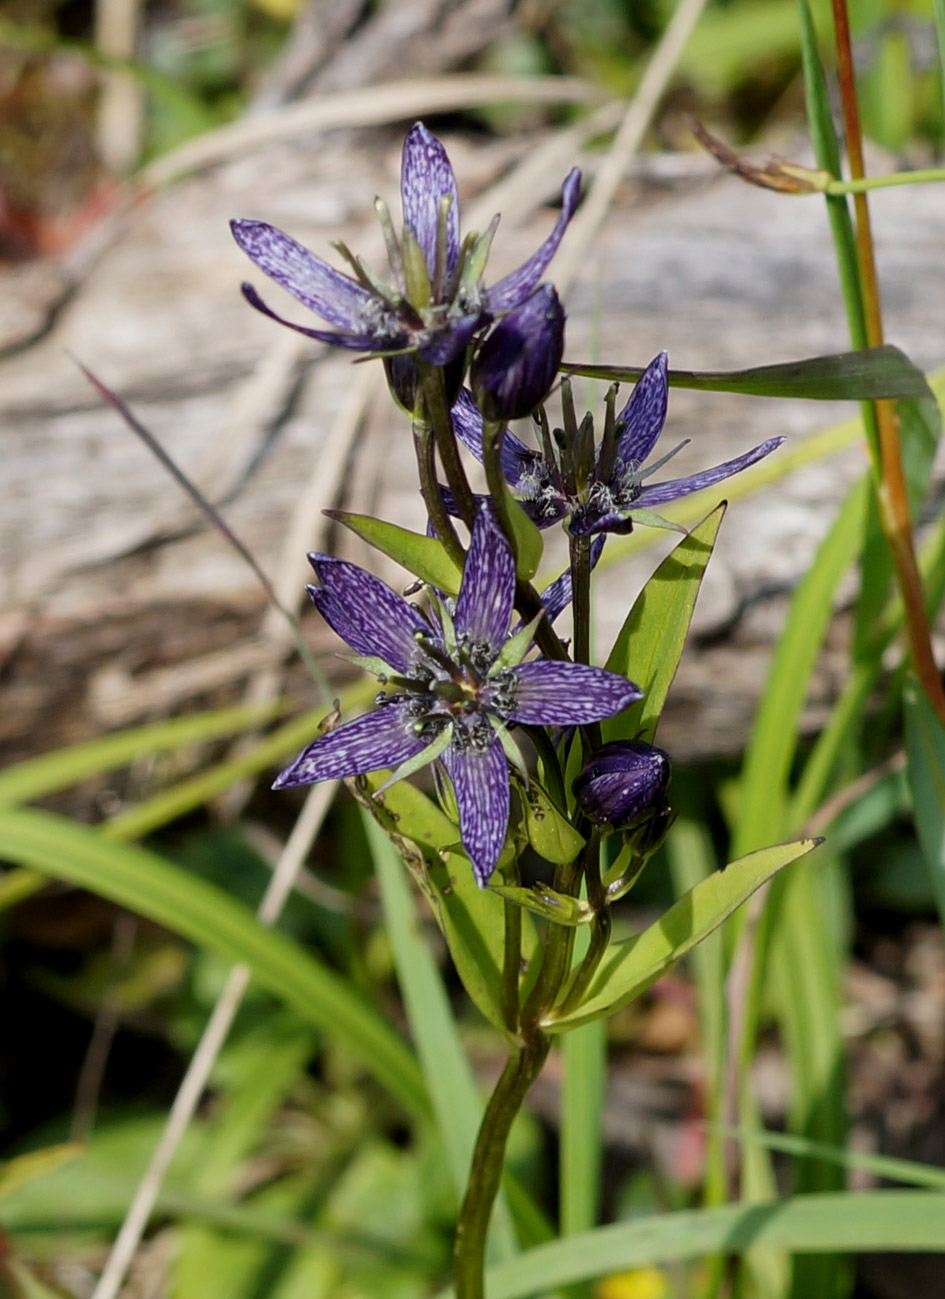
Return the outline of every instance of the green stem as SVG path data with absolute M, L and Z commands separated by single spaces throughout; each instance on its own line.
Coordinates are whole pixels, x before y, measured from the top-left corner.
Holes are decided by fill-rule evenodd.
M 432 428 L 436 447 L 451 492 L 460 517 L 471 531 L 475 519 L 476 504 L 458 451 L 442 369 L 425 362 L 418 355 L 417 364 L 424 407 Z
M 462 569 L 465 562 L 465 553 L 446 509 L 436 477 L 433 433 L 429 421 L 421 415 L 416 415 L 413 422 L 413 430 L 421 493 L 433 528 L 453 562 Z
M 935 168 L 898 173 L 877 177 L 858 177 L 849 181 L 831 180 L 824 188 L 822 192 L 834 196 L 864 193 L 871 190 L 906 185 L 945 181 L 945 169 Z
M 500 996 L 504 1025 L 511 1035 L 517 1035 L 520 1008 L 519 997 L 519 982 L 521 963 L 522 908 L 506 898 L 504 902 L 504 941 Z M 519 862 L 515 860 L 506 870 L 506 883 L 514 886 L 520 884 Z
M 550 1037 L 538 1031 L 533 1031 L 518 1050 L 510 1057 L 486 1108 L 473 1154 L 469 1181 L 458 1222 L 454 1252 L 453 1271 L 456 1299 L 484 1299 L 484 1265 L 486 1240 L 492 1208 L 500 1184 L 505 1150 L 510 1129 L 528 1091 L 540 1072 L 550 1048 Z

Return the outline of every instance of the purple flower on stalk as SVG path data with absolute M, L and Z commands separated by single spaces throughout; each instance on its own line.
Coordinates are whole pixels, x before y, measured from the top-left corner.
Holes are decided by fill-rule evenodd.
M 635 522 L 671 527 L 653 509 L 729 478 L 764 458 L 784 442 L 784 437 L 771 438 L 741 456 L 695 474 L 650 485 L 645 481 L 683 447 L 684 441 L 652 465 L 643 468 L 662 431 L 666 416 L 668 395 L 667 354 L 663 351 L 646 368 L 622 411 L 614 418 L 612 398 L 608 404 L 604 433 L 589 473 L 574 464 L 574 449 L 559 429 L 553 437 L 544 435 L 542 452 L 532 450 L 507 431 L 500 450 L 503 473 L 522 505 L 539 528 L 547 528 L 565 519 L 570 532 L 577 536 L 605 533 L 630 533 Z M 480 461 L 483 454 L 483 419 L 470 394 L 463 392 L 452 409 L 456 434 Z
M 323 617 L 356 652 L 358 660 L 394 693 L 379 695 L 376 709 L 318 738 L 277 778 L 274 789 L 394 768 L 393 781 L 439 759 L 452 783 L 458 805 L 460 836 L 478 883 L 484 888 L 496 865 L 507 833 L 510 797 L 509 760 L 521 766 L 521 758 L 508 731 L 509 725 L 568 726 L 587 724 L 617 714 L 642 695 L 638 687 L 613 672 L 580 664 L 537 659 L 523 661 L 531 645 L 533 625 L 509 637 L 515 582 L 514 559 L 490 505 L 485 503 L 478 512 L 454 608 L 434 597 L 435 616 L 429 617 L 361 568 L 327 555 L 309 556 L 319 583 L 307 589 Z
M 393 285 L 383 284 L 343 246 L 339 246 L 355 275 L 344 275 L 275 227 L 256 220 L 236 220 L 230 223 L 236 241 L 261 270 L 334 328 L 316 330 L 284 319 L 268 308 L 250 284 L 242 285 L 243 296 L 262 313 L 310 337 L 357 351 L 387 353 L 415 351 L 433 365 L 445 365 L 462 354 L 474 334 L 498 315 L 510 311 L 530 296 L 554 254 L 577 205 L 581 174 L 574 168 L 562 188 L 562 209 L 551 235 L 523 265 L 490 288 L 483 287 L 482 276 L 498 217 L 483 235 L 460 238 L 458 193 L 453 170 L 441 142 L 420 123 L 413 125 L 404 142 L 401 177 L 403 232 L 398 240 L 386 205 L 379 199 L 375 201 L 385 238 Z
M 643 741 L 615 741 L 603 745 L 593 754 L 574 782 L 573 789 L 581 809 L 590 820 L 597 824 L 608 824 L 617 829 L 633 828 L 666 812 L 666 794 L 671 772 L 670 759 L 664 751 Z
M 471 367 L 470 382 L 478 408 L 488 420 L 505 421 L 529 415 L 544 399 L 554 383 L 563 356 L 565 313 L 553 285 L 542 285 L 498 324 L 477 352 Z

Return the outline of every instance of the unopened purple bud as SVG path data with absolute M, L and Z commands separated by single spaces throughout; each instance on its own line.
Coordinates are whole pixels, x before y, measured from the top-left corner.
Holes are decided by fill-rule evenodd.
M 565 313 L 553 285 L 543 285 L 500 321 L 479 350 L 471 369 L 470 382 L 478 406 L 487 421 L 502 422 L 527 416 L 543 401 L 554 382 L 563 356 Z
M 642 741 L 617 741 L 605 744 L 593 754 L 574 782 L 574 792 L 584 814 L 596 824 L 612 826 L 616 829 L 629 829 L 639 826 L 655 817 L 666 817 L 666 794 L 671 772 L 670 759 L 664 751 Z
M 414 354 L 400 353 L 384 358 L 384 366 L 389 388 L 398 405 L 410 416 L 415 415 L 420 381 Z M 465 354 L 441 366 L 447 403 L 452 406 L 459 394 L 465 371 Z

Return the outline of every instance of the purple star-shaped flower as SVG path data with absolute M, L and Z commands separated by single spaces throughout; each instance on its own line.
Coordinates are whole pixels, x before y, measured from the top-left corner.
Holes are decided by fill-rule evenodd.
M 643 467 L 655 446 L 665 423 L 668 394 L 668 355 L 663 351 L 646 368 L 627 402 L 597 449 L 593 471 L 582 486 L 573 481 L 551 439 L 547 439 L 543 452 L 532 450 L 510 433 L 505 433 L 500 451 L 503 472 L 522 505 L 540 529 L 565 519 L 570 532 L 577 536 L 605 533 L 629 533 L 635 521 L 667 525 L 652 513 L 654 508 L 729 478 L 764 458 L 784 442 L 784 437 L 771 438 L 741 456 L 692 475 L 649 485 L 645 481 L 687 443 L 682 443 L 651 466 Z M 470 394 L 464 389 L 451 412 L 456 434 L 480 462 L 483 454 L 483 419 Z
M 281 318 L 265 304 L 251 285 L 242 285 L 243 296 L 262 313 L 310 337 L 357 351 L 388 353 L 417 351 L 432 364 L 445 365 L 463 353 L 473 334 L 497 315 L 510 311 L 529 297 L 554 254 L 577 205 L 581 173 L 574 168 L 563 183 L 561 212 L 551 235 L 523 265 L 487 290 L 481 278 L 497 218 L 482 237 L 461 241 L 458 196 L 454 173 L 442 143 L 420 123 L 414 124 L 404 142 L 401 178 L 403 233 L 398 241 L 385 205 L 377 200 L 394 285 L 381 285 L 360 262 L 343 249 L 355 272 L 355 278 L 341 273 L 278 229 L 261 221 L 237 220 L 230 222 L 235 239 L 254 264 L 335 329 L 313 329 Z
M 615 715 L 641 696 L 639 688 L 619 675 L 596 667 L 536 658 L 523 662 L 531 644 L 531 627 L 509 637 L 515 585 L 514 558 L 488 502 L 478 512 L 454 609 L 439 601 L 436 616 L 428 617 L 369 573 L 345 561 L 321 554 L 309 556 L 319 582 L 308 591 L 324 618 L 393 693 L 379 696 L 376 709 L 318 738 L 276 779 L 275 789 L 392 768 L 397 779 L 438 758 L 452 781 L 459 813 L 460 836 L 480 887 L 486 884 L 496 865 L 507 833 L 510 799 L 509 760 L 521 761 L 508 731 L 509 725 L 570 726 L 587 724 Z

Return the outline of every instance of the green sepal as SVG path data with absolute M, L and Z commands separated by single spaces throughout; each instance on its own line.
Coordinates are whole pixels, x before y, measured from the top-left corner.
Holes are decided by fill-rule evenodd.
M 541 610 L 530 622 L 506 641 L 488 673 L 490 677 L 501 671 L 517 666 L 522 662 L 531 645 L 539 622 L 547 615 Z
M 513 770 L 518 774 L 526 788 L 530 785 L 530 780 L 525 760 L 517 743 L 504 723 L 495 718 L 492 714 L 488 714 L 488 719 L 494 731 Z
M 442 599 L 435 588 L 430 588 L 428 594 L 439 620 L 447 653 L 454 662 L 459 662 L 459 649 L 454 620 L 445 600 Z
M 406 225 L 403 230 L 402 245 L 406 291 L 407 298 L 416 309 L 421 310 L 429 306 L 432 299 L 432 288 L 429 271 L 424 253 L 411 229 Z
M 549 921 L 568 927 L 576 927 L 591 923 L 595 917 L 595 911 L 583 900 L 557 893 L 548 886 L 537 884 L 530 888 L 491 884 L 490 891 L 510 902 Z
M 509 510 L 508 514 L 515 536 L 516 564 L 516 575 L 520 580 L 529 581 L 534 577 L 540 564 L 543 552 L 543 540 L 542 533 L 524 511 L 519 503 L 505 487 Z
M 433 762 L 441 755 L 450 744 L 452 737 L 452 724 L 444 727 L 434 740 L 422 750 L 398 766 L 381 786 L 375 791 L 375 798 L 384 792 L 396 783 Z
M 464 241 L 464 253 L 461 284 L 468 292 L 459 296 L 477 297 L 499 220 L 497 214 L 482 235 L 469 234 Z
M 323 512 L 349 528 L 369 544 L 397 562 L 424 582 L 451 595 L 458 594 L 461 579 L 461 570 L 449 556 L 439 539 L 416 533 L 391 523 L 370 516 L 330 509 Z
M 377 678 L 382 682 L 389 678 L 398 676 L 397 670 L 380 658 L 375 656 L 347 655 L 342 657 L 347 661 L 361 668 Z
M 527 787 L 518 789 L 524 813 L 525 829 L 529 844 L 544 859 L 556 865 L 569 863 L 574 860 L 585 846 L 585 841 L 554 803 L 549 794 L 538 781 L 532 778 Z
M 688 535 L 688 529 L 681 524 L 670 520 L 650 510 L 633 508 L 629 513 L 631 520 L 636 524 L 677 532 L 683 535 Z

